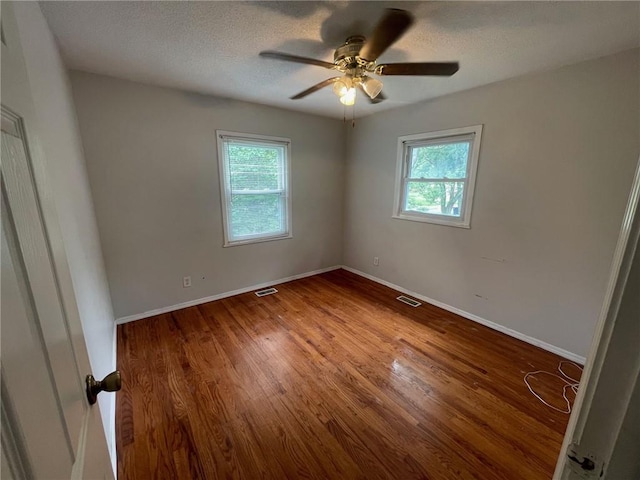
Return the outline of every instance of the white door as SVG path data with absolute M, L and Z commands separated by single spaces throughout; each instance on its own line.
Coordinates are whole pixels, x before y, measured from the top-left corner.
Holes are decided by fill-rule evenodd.
M 640 348 L 640 164 L 639 161 L 615 254 L 605 301 L 568 426 L 555 473 L 554 479 L 586 479 L 637 480 L 640 476 L 640 407 L 639 402 Z
M 85 391 L 85 378 L 90 372 L 87 352 L 81 326 L 71 321 L 65 310 L 54 265 L 65 253 L 51 249 L 51 215 L 45 223 L 42 212 L 44 207 L 50 209 L 51 199 L 44 196 L 42 186 L 45 180 L 35 130 L 35 116 L 25 67 L 10 3 L 2 2 L 2 82 L 1 195 L 1 292 L 2 320 L 0 348 L 2 419 L 2 478 L 70 479 L 91 478 L 101 479 L 114 477 L 97 405 L 89 406 Z

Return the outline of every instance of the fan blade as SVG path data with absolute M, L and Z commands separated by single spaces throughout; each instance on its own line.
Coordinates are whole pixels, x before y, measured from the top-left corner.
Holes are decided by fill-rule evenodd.
M 335 64 L 311 58 L 293 55 L 285 53 L 273 51 L 262 51 L 259 55 L 266 58 L 271 58 L 279 60 L 294 62 L 299 63 L 315 65 L 329 69 L 337 69 L 337 66 Z
M 364 95 L 371 104 L 377 104 L 385 100 L 386 100 L 386 96 L 381 92 L 374 98 L 370 98 L 366 92 L 361 84 L 358 84 L 358 88 L 364 93 Z
M 380 20 L 375 28 L 371 37 L 364 45 L 359 52 L 359 56 L 368 61 L 374 61 L 390 46 L 401 37 L 404 32 L 413 24 L 413 15 L 409 12 L 398 9 L 387 9 L 384 15 Z
M 426 62 L 422 63 L 398 63 L 378 65 L 375 69 L 375 73 L 379 75 L 419 75 L 450 76 L 457 72 L 459 68 L 459 64 L 456 62 Z
M 296 100 L 302 98 L 323 88 L 332 84 L 342 77 L 332 77 L 321 82 L 301 92 L 294 96 L 290 97 L 291 99 Z

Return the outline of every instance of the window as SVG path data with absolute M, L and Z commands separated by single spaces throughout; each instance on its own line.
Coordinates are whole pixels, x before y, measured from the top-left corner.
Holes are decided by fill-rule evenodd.
M 291 238 L 291 229 L 289 171 L 289 139 L 221 131 L 217 131 L 224 231 L 224 246 L 229 246 L 278 239 Z
M 393 217 L 402 219 L 469 228 L 482 125 L 399 137 L 395 200 Z

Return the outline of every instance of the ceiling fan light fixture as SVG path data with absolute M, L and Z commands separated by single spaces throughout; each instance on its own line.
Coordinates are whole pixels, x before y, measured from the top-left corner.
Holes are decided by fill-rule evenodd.
M 367 77 L 363 77 L 361 81 L 363 89 L 368 96 L 372 99 L 379 95 L 383 87 L 383 83 L 375 78 Z
M 350 89 L 353 89 L 353 82 L 350 77 L 345 75 L 345 76 L 336 81 L 333 86 L 333 91 L 338 97 L 342 97 L 348 93 Z
M 291 97 L 292 100 L 298 100 L 331 85 L 334 93 L 344 105 L 355 105 L 357 89 L 363 90 L 370 104 L 376 104 L 386 99 L 386 95 L 382 92 L 383 82 L 367 75 L 371 74 L 389 76 L 451 76 L 459 70 L 459 62 L 408 62 L 384 64 L 377 64 L 378 58 L 402 36 L 414 22 L 415 18 L 410 12 L 395 8 L 387 8 L 377 23 L 370 38 L 359 35 L 348 37 L 345 43 L 335 50 L 332 63 L 322 60 L 269 50 L 260 52 L 260 56 L 273 59 L 317 66 L 330 70 L 337 71 L 339 76 L 328 78 Z
M 340 102 L 345 105 L 347 106 L 351 106 L 355 104 L 356 94 L 356 88 L 352 87 L 348 89 L 344 95 L 340 96 Z

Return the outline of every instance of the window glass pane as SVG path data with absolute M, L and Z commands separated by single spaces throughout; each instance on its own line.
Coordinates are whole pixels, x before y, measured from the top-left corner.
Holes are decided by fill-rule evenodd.
M 464 141 L 462 142 L 435 144 L 410 147 L 410 161 L 409 178 L 465 178 L 467 174 L 467 166 L 470 148 L 470 141 Z
M 251 235 L 258 235 L 263 234 L 268 235 L 281 233 L 285 233 L 285 223 L 283 197 L 278 194 L 232 194 L 230 210 L 231 238 L 236 238 Z
M 225 226 L 225 246 L 254 242 L 262 239 L 289 238 L 290 229 L 288 163 L 289 140 L 275 137 L 263 137 L 232 132 L 217 131 L 220 153 L 221 180 Z
M 230 179 L 231 191 L 247 191 L 277 190 L 282 188 L 283 180 L 283 148 L 278 146 L 252 146 L 229 144 L 228 149 L 228 164 Z
M 404 211 L 411 211 L 429 214 L 453 216 L 457 217 L 461 217 L 461 207 L 463 196 L 464 186 L 464 182 L 416 182 L 408 181 L 407 186 Z

